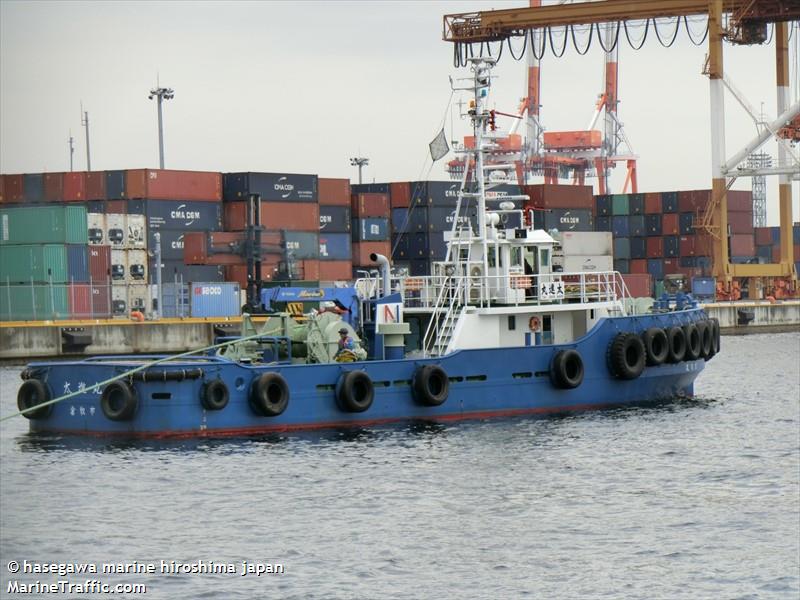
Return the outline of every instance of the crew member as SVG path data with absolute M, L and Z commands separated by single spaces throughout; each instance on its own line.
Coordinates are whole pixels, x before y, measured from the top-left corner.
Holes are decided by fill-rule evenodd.
M 353 351 L 355 348 L 355 344 L 353 339 L 349 335 L 348 329 L 344 327 L 339 330 L 340 338 L 338 342 L 338 352 L 349 351 Z

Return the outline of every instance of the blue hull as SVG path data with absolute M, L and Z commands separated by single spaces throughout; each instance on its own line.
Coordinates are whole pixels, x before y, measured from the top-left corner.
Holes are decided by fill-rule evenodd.
M 55 404 L 49 417 L 30 420 L 31 431 L 130 436 L 208 436 L 250 434 L 275 431 L 375 424 L 417 419 L 439 421 L 500 416 L 555 413 L 659 401 L 693 395 L 693 382 L 704 367 L 704 359 L 646 367 L 640 376 L 632 380 L 616 379 L 609 370 L 608 351 L 611 341 L 621 332 L 640 333 L 651 327 L 679 326 L 707 318 L 701 310 L 605 319 L 583 337 L 570 344 L 512 348 L 461 350 L 439 358 L 305 365 L 252 366 L 214 358 L 202 364 L 202 378 L 167 382 L 133 382 L 139 405 L 129 421 L 112 421 L 101 410 L 100 391 L 85 393 Z M 28 365 L 47 386 L 52 398 L 103 381 L 131 368 L 132 357 L 127 361 L 123 358 L 62 363 L 36 363 Z M 273 417 L 257 415 L 248 403 L 252 382 L 265 372 L 277 372 L 287 381 L 291 395 L 284 413 Z M 356 413 L 343 411 L 336 402 L 335 386 L 343 371 L 364 370 L 374 383 L 374 399 L 368 410 Z M 437 364 L 450 378 L 449 398 L 439 406 L 420 405 L 413 397 L 411 383 L 415 371 L 424 364 Z M 584 362 L 584 380 L 576 389 L 561 389 L 551 382 L 550 371 L 554 355 L 562 349 L 577 349 Z M 223 410 L 206 410 L 199 402 L 204 381 L 222 379 L 230 392 L 230 401 Z M 197 361 L 159 365 L 160 370 L 180 371 L 199 367 Z

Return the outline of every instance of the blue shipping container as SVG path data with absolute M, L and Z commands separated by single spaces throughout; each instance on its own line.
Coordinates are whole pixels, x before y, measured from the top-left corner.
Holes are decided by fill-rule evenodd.
M 612 197 L 609 195 L 599 195 L 595 196 L 596 208 L 596 214 L 599 216 L 609 217 L 612 216 Z
M 23 177 L 23 194 L 25 202 L 44 202 L 44 174 L 25 174 Z
M 592 231 L 593 226 L 591 210 L 585 209 L 552 209 L 544 211 L 534 211 L 534 228 L 549 231 L 555 229 L 559 231 Z
M 128 204 L 128 214 L 146 214 L 148 229 L 160 229 L 202 231 L 217 231 L 222 229 L 222 208 L 220 203 L 214 202 L 167 200 L 130 200 Z
M 394 233 L 404 233 L 409 232 L 424 231 L 428 229 L 428 211 L 427 207 L 416 205 L 412 205 L 407 208 L 392 209 L 392 228 Z
M 679 217 L 679 230 L 681 235 L 693 235 L 695 232 L 693 225 L 694 221 L 694 213 L 681 213 Z
M 680 246 L 679 236 L 665 236 L 663 244 L 664 250 L 664 256 L 668 258 L 674 258 L 679 256 L 679 252 Z
M 630 259 L 631 257 L 630 238 L 618 237 L 614 239 L 614 259 Z
M 430 206 L 427 210 L 428 215 L 427 222 L 429 231 L 451 231 L 456 220 L 464 229 L 470 223 L 474 231 L 477 231 L 477 217 L 474 209 L 462 209 L 456 218 L 455 207 Z
M 757 249 L 756 255 L 761 258 L 767 259 L 767 261 L 771 261 L 772 257 L 772 246 L 770 245 L 768 246 L 760 245 L 756 247 L 756 251 Z
M 285 254 L 287 258 L 296 260 L 313 259 L 317 259 L 319 255 L 320 246 L 318 233 L 290 231 L 284 229 L 283 234 Z
M 319 205 L 320 227 L 320 234 L 331 233 L 348 233 L 351 229 L 351 211 L 349 206 Z
M 126 171 L 121 171 L 105 171 L 106 183 L 106 199 L 126 199 Z
M 646 238 L 642 237 L 630 237 L 630 259 L 643 259 L 647 257 L 646 242 Z
M 663 279 L 664 273 L 663 259 L 648 259 L 648 273 L 652 275 L 655 280 Z
M 411 201 L 412 205 L 456 206 L 458 199 L 458 194 L 461 188 L 461 183 L 458 181 L 421 181 L 410 183 Z
M 67 251 L 67 265 L 68 281 L 76 283 L 81 283 L 88 282 L 90 278 L 88 260 L 88 246 L 75 244 L 66 245 Z
M 239 316 L 241 312 L 240 288 L 238 283 L 222 282 L 190 282 L 190 308 L 191 316 L 196 318 L 213 317 L 226 317 Z
M 409 275 L 416 277 L 421 277 L 430 275 L 430 261 L 426 259 L 417 259 L 409 261 Z
M 659 214 L 650 214 L 645 216 L 645 223 L 646 235 L 649 237 L 659 237 L 662 233 L 662 216 Z
M 352 256 L 351 234 L 347 233 L 324 233 L 319 235 L 319 260 L 350 260 Z
M 632 237 L 641 237 L 646 235 L 645 219 L 644 215 L 637 215 L 628 217 L 629 221 L 629 235 Z
M 156 233 L 160 233 L 161 253 L 162 260 L 183 260 L 184 254 L 184 236 L 186 231 L 177 230 L 153 229 L 148 228 L 147 232 L 148 238 L 148 250 L 155 252 L 156 243 L 155 238 Z
M 644 215 L 644 194 L 640 194 L 629 194 L 629 215 Z
M 390 235 L 389 228 L 389 220 L 386 218 L 363 218 L 352 220 L 352 237 L 353 241 L 384 241 L 388 240 Z
M 611 217 L 607 216 L 600 216 L 595 218 L 595 231 L 601 232 L 602 231 L 612 231 L 612 224 Z
M 189 285 L 184 283 L 171 283 L 162 283 L 162 292 L 161 296 L 162 304 L 160 312 L 163 317 L 170 318 L 181 318 L 190 316 Z
M 620 215 L 622 216 L 615 216 L 611 217 L 612 230 L 614 237 L 628 237 L 630 234 L 630 224 L 628 216 Z
M 318 202 L 318 175 L 306 174 L 245 172 L 238 173 L 224 173 L 223 178 L 223 197 L 224 201 L 247 200 L 250 194 L 259 194 L 262 201 L 303 202 Z
M 662 209 L 662 213 L 678 213 L 678 192 L 661 192 Z
M 392 260 L 397 259 L 401 260 L 409 258 L 409 234 L 394 234 L 392 237 Z
M 614 270 L 620 273 L 625 274 L 629 273 L 630 269 L 630 265 L 629 260 L 625 259 L 615 259 L 613 265 L 614 263 Z

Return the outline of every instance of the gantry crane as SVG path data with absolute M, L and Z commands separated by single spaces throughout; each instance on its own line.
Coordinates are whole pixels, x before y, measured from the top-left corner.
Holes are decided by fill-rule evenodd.
M 750 289 L 797 289 L 797 274 L 793 261 L 791 180 L 800 178 L 800 161 L 787 142 L 797 137 L 800 118 L 800 101 L 790 106 L 789 86 L 788 21 L 800 19 L 800 0 L 602 0 L 602 1 L 444 15 L 443 39 L 455 43 L 490 42 L 523 35 L 538 28 L 698 15 L 708 15 L 708 58 L 704 72 L 709 77 L 711 106 L 712 195 L 703 217 L 695 226 L 709 234 L 713 241 L 713 271 L 723 296 L 731 293 L 731 284 L 736 277 L 750 279 Z M 770 123 L 738 153 L 726 161 L 724 94 L 726 86 L 746 110 L 748 106 L 723 72 L 723 38 L 738 44 L 763 43 L 766 39 L 766 28 L 768 23 L 775 23 L 777 106 L 778 118 Z M 729 257 L 727 211 L 727 190 L 738 176 L 779 175 L 780 235 L 780 262 L 773 264 L 732 264 Z M 771 137 L 779 140 L 778 166 L 764 169 L 746 169 L 741 165 L 747 156 L 759 148 Z M 724 28 L 723 15 L 728 15 L 729 28 Z

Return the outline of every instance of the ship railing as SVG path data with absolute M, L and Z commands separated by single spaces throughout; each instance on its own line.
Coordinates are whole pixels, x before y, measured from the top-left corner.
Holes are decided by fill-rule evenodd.
M 495 306 L 546 305 L 569 303 L 616 302 L 624 312 L 625 299 L 631 297 L 620 273 L 615 271 L 538 274 L 515 273 L 507 275 L 440 275 L 396 278 L 392 282 L 392 290 L 401 293 L 406 307 L 442 311 L 448 308 L 441 300 L 456 289 L 462 303 L 484 309 Z

